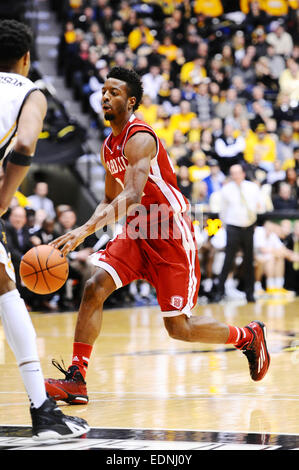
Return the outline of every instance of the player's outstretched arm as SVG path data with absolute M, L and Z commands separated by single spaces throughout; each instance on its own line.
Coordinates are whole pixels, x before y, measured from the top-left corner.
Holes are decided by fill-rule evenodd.
M 0 189 L 0 216 L 6 212 L 15 193 L 27 174 L 35 151 L 38 138 L 43 126 L 43 121 L 46 113 L 47 105 L 46 99 L 42 92 L 38 90 L 31 93 L 27 99 L 24 105 L 19 118 L 16 138 L 14 139 L 13 144 L 6 157 L 7 163 L 2 185 Z
M 85 238 L 100 229 L 117 221 L 127 214 L 128 210 L 135 205 L 140 203 L 145 185 L 149 174 L 151 159 L 156 155 L 156 143 L 153 136 L 147 133 L 140 132 L 131 137 L 128 141 L 125 147 L 124 152 L 129 163 L 126 170 L 124 181 L 124 186 L 117 196 L 110 200 L 107 195 L 111 194 L 110 189 L 107 185 L 107 178 L 106 181 L 106 202 L 105 204 L 101 203 L 96 209 L 94 213 L 88 221 L 83 225 L 55 240 L 50 244 L 60 249 L 64 255 L 73 250 L 84 241 Z M 108 182 L 112 181 L 111 175 L 108 175 Z

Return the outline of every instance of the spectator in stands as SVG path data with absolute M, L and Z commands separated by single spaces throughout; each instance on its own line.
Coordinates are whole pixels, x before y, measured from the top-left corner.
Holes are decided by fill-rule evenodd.
M 273 114 L 273 110 L 271 102 L 265 99 L 265 88 L 261 85 L 257 85 L 253 87 L 252 91 L 251 102 L 251 107 L 249 103 L 248 110 L 249 112 L 255 114 L 256 116 L 256 113 L 252 105 L 254 103 L 256 103 L 265 110 L 264 115 L 266 120 L 272 116 Z
M 192 119 L 196 117 L 195 113 L 191 111 L 191 107 L 189 102 L 185 100 L 183 100 L 180 104 L 180 109 L 179 113 L 173 113 L 170 119 L 170 126 L 174 127 L 173 128 L 173 129 L 180 130 L 183 134 L 187 134 L 189 132 L 191 124 Z
M 201 40 L 200 36 L 198 34 L 196 26 L 191 23 L 187 25 L 186 32 L 186 38 L 182 47 L 184 55 L 185 58 L 187 62 L 191 61 L 196 57 L 197 51 L 197 47 L 199 43 Z
M 217 302 L 223 298 L 225 291 L 225 283 L 230 272 L 238 250 L 242 249 L 243 255 L 244 278 L 246 295 L 247 301 L 251 302 L 255 300 L 253 295 L 254 291 L 253 249 L 253 241 L 254 225 L 257 219 L 257 214 L 260 210 L 261 200 L 260 188 L 257 184 L 245 180 L 246 176 L 241 164 L 231 165 L 230 172 L 231 181 L 223 186 L 220 191 L 221 197 L 221 203 L 220 218 L 222 222 L 226 227 L 227 241 L 225 251 L 225 258 L 222 270 L 219 278 L 219 282 L 214 300 Z
M 209 201 L 207 188 L 207 184 L 202 180 L 197 180 L 197 181 L 193 183 L 192 200 L 193 203 L 201 206 L 204 212 L 208 212 L 209 210 Z
M 279 134 L 279 139 L 277 145 L 277 158 L 281 160 L 283 167 L 287 167 L 290 163 L 293 157 L 294 142 L 293 139 L 293 129 L 291 125 L 288 125 L 281 128 Z
M 267 36 L 267 43 L 273 46 L 276 54 L 287 57 L 291 55 L 292 50 L 293 46 L 293 41 L 292 37 L 285 29 L 284 25 L 277 21 L 275 21 L 270 24 L 271 32 Z
M 280 160 L 276 159 L 273 164 L 273 169 L 267 172 L 266 181 L 268 183 L 273 187 L 276 183 L 279 185 L 279 182 L 283 181 L 285 178 L 286 172 L 282 168 L 282 164 Z
M 293 162 L 295 170 L 296 170 L 297 176 L 299 176 L 299 147 L 295 147 L 293 151 Z
M 201 151 L 205 154 L 207 158 L 210 157 L 215 159 L 216 157 L 216 153 L 214 149 L 213 136 L 211 129 L 212 128 L 207 128 L 209 129 L 203 129 L 200 134 L 200 139 L 199 139 Z
M 235 108 L 238 103 L 237 98 L 237 93 L 235 89 L 231 88 L 225 92 L 223 92 L 223 100 L 222 100 L 216 105 L 214 109 L 215 115 L 223 120 L 224 119 L 228 120 L 227 119 L 232 117 L 234 113 Z
M 210 173 L 211 171 L 209 166 L 207 163 L 205 155 L 201 150 L 194 151 L 191 158 L 193 163 L 189 168 L 189 175 L 190 181 L 194 183 L 195 182 L 200 181 L 207 177 Z
M 295 110 L 293 106 L 291 106 L 291 100 L 289 94 L 285 92 L 279 92 L 279 93 L 276 98 L 276 101 L 274 105 L 274 113 L 273 117 L 274 117 L 277 123 L 277 126 L 280 127 L 286 124 L 290 124 L 289 125 L 293 122 L 295 114 Z
M 193 118 L 190 121 L 189 129 L 186 134 L 187 142 L 191 144 L 198 144 L 200 140 L 201 136 L 201 125 L 199 120 L 196 116 L 196 113 Z
M 143 20 L 140 17 L 135 24 L 131 32 L 129 33 L 128 38 L 128 43 L 130 47 L 133 51 L 136 51 L 142 44 L 151 45 L 155 39 L 150 30 L 145 24 Z
M 249 134 L 245 141 L 244 158 L 248 163 L 253 164 L 257 164 L 261 167 L 268 171 L 273 170 L 273 165 L 275 161 L 277 156 L 276 151 L 276 145 L 274 140 L 266 131 L 266 126 L 262 123 L 257 126 L 255 133 Z
M 281 55 L 277 54 L 275 48 L 270 44 L 269 46 L 268 44 L 266 56 L 268 60 L 268 64 L 270 71 L 271 76 L 275 79 L 278 80 L 281 74 L 285 68 L 285 63 L 284 59 Z
M 91 277 L 93 270 L 92 266 L 88 258 L 93 251 L 92 247 L 89 243 L 91 242 L 87 238 L 84 243 L 78 246 L 75 251 L 71 252 L 68 256 L 69 268 L 69 279 L 76 282 L 72 295 L 71 304 L 67 298 L 66 286 L 65 284 L 59 292 L 60 298 L 58 304 L 59 308 L 69 310 L 78 307 L 86 280 Z M 76 227 L 77 217 L 75 211 L 72 209 L 68 209 L 61 212 L 58 217 L 58 225 L 56 229 L 58 232 L 58 237 L 70 231 Z
M 289 184 L 291 189 L 291 196 L 298 201 L 299 199 L 299 191 L 298 178 L 296 172 L 297 171 L 293 168 L 290 167 L 286 169 L 285 182 Z
M 142 102 L 139 107 L 138 110 L 138 114 L 141 114 L 140 118 L 146 122 L 152 127 L 155 123 L 157 119 L 158 115 L 158 106 L 155 102 L 154 104 L 152 98 L 148 95 L 144 94 L 143 97 Z
M 209 92 L 209 84 L 211 80 L 207 79 L 195 84 L 199 86 L 196 88 L 196 113 L 201 123 L 202 122 L 210 122 L 214 115 L 214 108 Z
M 38 181 L 34 187 L 34 194 L 29 196 L 28 195 L 28 199 L 32 208 L 36 211 L 42 209 L 46 211 L 47 215 L 52 218 L 55 218 L 55 213 L 54 204 L 52 200 L 48 196 L 48 183 L 44 181 Z
M 170 149 L 174 142 L 174 130 L 170 123 L 170 115 L 166 112 L 162 106 L 158 109 L 158 118 L 156 122 L 153 126 L 158 136 L 163 142 L 168 150 L 169 149 Z
M 287 67 L 281 74 L 279 78 L 280 91 L 285 94 L 289 96 L 290 100 L 299 101 L 299 65 L 297 61 L 293 58 L 289 57 L 286 62 Z
M 207 72 L 205 66 L 205 58 L 202 57 L 198 55 L 192 61 L 188 62 L 185 63 L 182 67 L 180 71 L 180 79 L 181 83 L 189 82 L 192 83 L 198 83 L 207 77 Z
M 253 0 L 246 2 L 241 2 L 240 6 L 241 6 L 242 11 L 246 14 L 246 18 L 245 27 L 247 33 L 252 33 L 253 30 L 259 26 L 266 26 L 268 22 L 267 19 L 267 15 L 265 11 L 261 8 L 259 0 Z M 246 3 L 246 6 L 243 4 Z
M 222 136 L 216 139 L 215 144 L 215 150 L 219 161 L 220 167 L 224 174 L 228 174 L 230 167 L 234 164 L 241 162 L 243 159 L 243 155 L 245 147 L 245 139 L 241 136 L 234 137 L 234 128 L 229 124 L 225 124 L 224 131 Z
M 180 166 L 186 166 L 188 167 L 192 165 L 191 157 L 191 153 L 190 149 L 186 146 L 186 138 L 183 133 L 179 130 L 175 130 L 173 136 L 173 145 L 169 149 L 169 154 L 174 164 Z
M 188 168 L 185 166 L 180 166 L 178 169 L 177 176 L 178 186 L 181 191 L 190 202 L 191 202 L 193 189 L 193 182 L 190 180 Z
M 164 111 L 170 115 L 171 115 L 179 112 L 180 108 L 180 103 L 182 99 L 182 93 L 180 89 L 178 88 L 174 88 L 170 90 L 170 93 L 169 98 L 163 101 L 163 108 L 166 110 Z
M 242 78 L 243 82 L 247 84 L 247 86 L 253 86 L 256 82 L 256 78 L 255 71 L 253 66 L 254 64 L 253 59 L 248 53 L 246 49 L 246 53 L 240 62 L 235 65 L 232 72 L 232 76 L 234 76 L 238 75 Z
M 30 305 L 32 299 L 32 295 L 21 283 L 19 272 L 20 263 L 23 255 L 35 245 L 39 245 L 39 241 L 36 237 L 32 237 L 26 224 L 27 222 L 27 216 L 25 208 L 20 206 L 16 206 L 11 209 L 8 220 L 6 223 L 6 228 L 7 244 L 11 255 L 11 259 L 15 270 L 16 278 L 16 284 L 21 293 L 26 303 Z
M 292 190 L 290 184 L 289 184 L 285 182 L 281 182 L 279 185 L 278 194 L 273 196 L 273 202 L 274 210 L 282 212 L 290 211 L 290 212 L 294 211 L 298 209 L 298 202 L 296 198 L 292 197 Z
M 144 89 L 144 94 L 149 96 L 155 104 L 157 101 L 157 99 L 160 88 L 164 80 L 162 74 L 161 76 L 160 67 L 156 65 L 152 65 L 150 68 L 149 72 L 142 76 L 143 87 Z
M 299 257 L 291 250 L 290 250 L 282 243 L 277 234 L 274 222 L 266 221 L 263 226 L 256 227 L 254 233 L 254 246 L 256 266 L 256 276 L 255 289 L 256 295 L 262 291 L 262 278 L 265 274 L 266 282 L 266 293 L 271 294 L 278 292 L 283 293 L 285 270 L 285 259 L 292 261 L 299 259 Z
M 48 217 L 43 221 L 41 228 L 40 229 L 33 232 L 34 236 L 38 238 L 39 238 L 41 244 L 47 244 L 54 240 L 55 239 L 59 237 L 58 232 L 55 231 L 55 220 Z
M 220 170 L 219 164 L 217 160 L 213 159 L 208 159 L 208 165 L 210 169 L 210 174 L 203 179 L 203 181 L 207 184 L 207 188 L 208 198 L 210 198 L 211 194 L 216 191 L 218 191 L 222 188 L 225 177 L 224 173 Z

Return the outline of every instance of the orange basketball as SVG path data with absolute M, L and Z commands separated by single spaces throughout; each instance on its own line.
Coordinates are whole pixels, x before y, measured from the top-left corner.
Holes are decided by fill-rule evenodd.
M 26 252 L 21 261 L 20 266 L 20 277 L 26 287 L 33 292 L 37 294 L 49 294 L 54 292 L 63 286 L 67 279 L 69 270 L 68 262 L 63 254 L 57 249 L 49 245 L 39 245 Z

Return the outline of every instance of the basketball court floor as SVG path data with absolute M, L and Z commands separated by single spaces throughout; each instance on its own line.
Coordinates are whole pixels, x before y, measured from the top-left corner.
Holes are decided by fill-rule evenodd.
M 241 352 L 228 345 L 207 345 L 179 342 L 168 337 L 157 307 L 141 307 L 105 310 L 102 332 L 94 348 L 87 376 L 88 389 L 90 401 L 88 405 L 70 406 L 60 402 L 63 412 L 85 418 L 92 429 L 86 436 L 66 442 L 37 443 L 31 439 L 30 419 L 27 399 L 14 358 L 4 338 L 3 328 L 0 324 L 0 449 L 19 450 L 153 450 L 186 451 L 201 450 L 299 450 L 299 299 L 281 299 L 260 300 L 254 304 L 246 304 L 231 302 L 198 306 L 196 315 L 211 315 L 226 323 L 243 326 L 255 319 L 266 322 L 271 360 L 270 370 L 263 381 L 255 383 L 250 379 L 247 361 Z M 43 314 L 30 313 L 38 335 L 38 348 L 45 377 L 63 377 L 51 363 L 51 359 L 62 360 L 68 367 L 71 356 L 76 313 Z

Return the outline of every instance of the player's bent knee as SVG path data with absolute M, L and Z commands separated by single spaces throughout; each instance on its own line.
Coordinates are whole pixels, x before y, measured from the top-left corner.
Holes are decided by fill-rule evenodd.
M 86 282 L 84 290 L 84 302 L 92 301 L 96 301 L 98 303 L 103 303 L 113 291 L 115 288 L 113 284 L 110 280 L 107 273 L 103 270 L 99 270 Z

